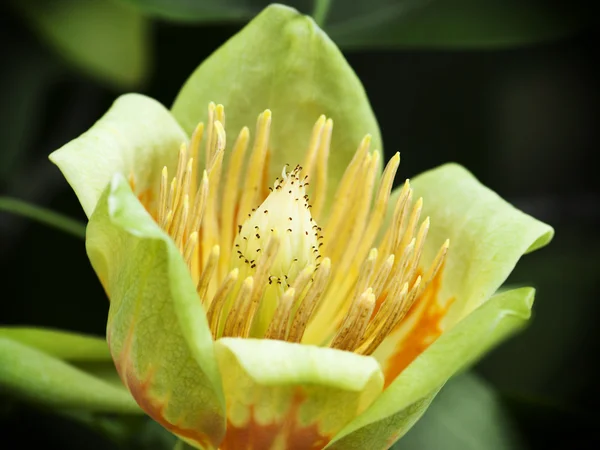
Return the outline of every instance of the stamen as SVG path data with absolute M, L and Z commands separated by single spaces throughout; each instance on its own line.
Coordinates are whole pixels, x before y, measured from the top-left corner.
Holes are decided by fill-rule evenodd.
M 372 248 L 370 252 L 368 258 L 364 261 L 360 271 L 359 277 L 357 283 L 356 282 L 357 288 L 356 286 L 357 293 L 360 293 L 366 289 L 370 282 L 374 271 L 377 260 L 378 252 L 376 248 Z
M 259 192 L 260 182 L 262 177 L 263 169 L 267 152 L 269 135 L 270 135 L 271 111 L 267 110 L 258 117 L 256 135 L 253 148 L 247 170 L 246 181 L 244 185 L 242 196 L 240 200 L 239 210 L 237 218 L 237 223 L 243 223 L 246 219 L 247 214 L 256 203 Z
M 370 217 L 369 223 L 365 232 L 360 241 L 359 246 L 353 258 L 348 259 L 357 263 L 365 257 L 369 248 L 372 244 L 381 226 L 387 210 L 387 206 L 394 178 L 400 162 L 400 156 L 397 152 L 390 160 L 384 171 L 374 207 Z
M 200 161 L 199 155 L 200 151 L 201 142 L 203 137 L 204 131 L 204 123 L 199 123 L 196 127 L 192 135 L 190 143 L 190 158 L 198 162 Z M 191 182 L 191 186 L 194 187 L 198 185 L 197 174 L 198 170 L 196 164 L 192 173 Z M 195 201 L 193 194 L 196 193 L 192 190 L 191 195 L 192 193 L 191 200 Z
M 310 177 L 313 172 L 313 168 L 315 164 L 317 156 L 318 151 L 320 146 L 322 136 L 326 121 L 326 117 L 323 115 L 321 115 L 315 124 L 313 128 L 312 134 L 303 165 L 303 170 L 301 174 L 302 179 L 306 174 Z
M 404 283 L 399 293 L 386 301 L 386 303 L 390 301 L 390 307 L 387 312 L 389 313 L 380 322 L 376 329 L 374 326 L 370 331 L 368 327 L 364 337 L 364 343 L 359 346 L 356 350 L 357 353 L 367 355 L 372 353 L 377 348 L 392 329 L 396 319 L 400 316 L 403 303 L 408 293 L 408 283 Z
M 378 298 L 381 294 L 384 285 L 390 273 L 394 263 L 395 255 L 391 253 L 380 268 L 376 278 L 372 285 L 375 296 Z
M 245 126 L 240 133 L 236 141 L 230 158 L 223 194 L 223 200 L 221 206 L 221 247 L 223 250 L 222 257 L 220 261 L 219 274 L 225 273 L 230 260 L 235 225 L 234 221 L 235 217 L 235 210 L 238 199 L 239 183 L 240 174 L 249 140 L 249 130 Z
M 291 342 L 300 342 L 302 338 L 307 325 L 327 285 L 331 268 L 331 262 L 329 258 L 325 258 L 316 272 L 315 279 L 312 284 L 295 314 L 287 340 Z
M 147 206 L 159 225 L 171 236 L 197 285 L 198 296 L 206 310 L 209 327 L 214 338 L 226 336 L 262 338 L 319 344 L 368 356 L 395 330 L 443 267 L 449 245 L 447 240 L 428 267 L 424 269 L 421 260 L 430 225 L 429 216 L 420 222 L 423 200 L 413 201 L 413 192 L 407 179 L 398 195 L 389 227 L 381 231 L 400 159 L 397 152 L 386 165 L 377 188 L 380 152 L 369 153 L 370 136 L 365 136 L 340 181 L 324 233 L 318 223 L 326 205 L 327 171 L 333 121 L 321 115 L 314 125 L 302 165 L 286 166 L 268 193 L 266 176 L 268 172 L 271 113 L 268 109 L 258 117 L 253 147 L 247 162 L 246 157 L 250 136 L 248 128 L 242 128 L 229 155 L 225 157 L 226 140 L 224 106 L 210 103 L 203 156 L 199 155 L 205 126 L 198 124 L 188 146 L 180 146 L 175 174 L 170 181 L 167 166 L 162 169 L 158 202 Z M 197 179 L 200 159 L 205 161 L 201 180 Z M 135 192 L 135 176 L 132 172 L 130 183 Z M 223 160 L 229 161 L 224 174 Z
M 327 175 L 329 153 L 333 124 L 332 119 L 327 119 L 324 130 L 323 130 L 317 156 L 316 175 L 312 178 L 316 179 L 313 200 L 312 216 L 318 221 L 321 219 L 323 209 L 325 205 L 327 189 Z
M 159 225 L 164 223 L 165 219 L 166 211 L 167 207 L 168 175 L 168 170 L 166 166 L 162 170 L 161 174 L 160 191 L 159 197 L 158 216 L 157 220 L 158 220 Z
M 175 226 L 174 224 L 176 230 L 173 238 L 177 247 L 182 251 L 183 249 L 183 239 L 188 220 L 189 208 L 189 197 L 186 193 L 183 200 L 183 204 L 178 215 L 175 220 Z
M 223 307 L 238 278 L 239 271 L 236 267 L 226 276 L 219 289 L 215 295 L 211 303 L 207 313 L 207 318 L 213 338 L 217 336 L 219 323 Z
M 191 231 L 199 231 L 202 221 L 206 205 L 209 192 L 209 185 L 208 174 L 206 170 L 203 173 L 203 177 L 201 182 L 197 193 L 194 206 L 192 210 L 193 211 L 191 216 L 192 218 Z
M 333 207 L 327 226 L 328 230 L 337 230 L 344 217 L 343 211 L 349 206 L 347 197 L 349 197 L 352 191 L 352 187 L 357 178 L 356 175 L 360 168 L 363 164 L 364 160 L 367 155 L 371 139 L 371 135 L 367 135 L 362 141 L 358 149 L 346 170 L 343 176 L 334 198 Z
M 337 334 L 330 345 L 333 348 L 338 348 L 344 350 L 353 348 L 358 340 L 361 338 L 371 315 L 375 304 L 375 296 L 373 295 L 372 288 L 368 288 L 365 292 L 356 297 L 344 321 Z
M 442 246 L 438 252 L 424 278 L 425 282 L 422 287 L 419 295 L 424 291 L 435 277 L 442 266 L 445 260 L 450 243 L 449 239 L 447 239 Z
M 186 243 L 183 254 L 187 266 L 191 268 L 192 257 L 197 248 L 198 240 L 198 233 L 199 232 L 195 231 L 190 234 Z
M 209 300 L 206 295 L 207 290 L 218 261 L 220 251 L 220 247 L 217 245 L 215 245 L 209 255 L 206 264 L 198 282 L 197 289 L 198 294 L 201 301 L 204 304 L 208 307 L 210 304 Z
M 265 339 L 277 339 L 281 340 L 285 339 L 287 328 L 292 307 L 296 299 L 296 290 L 292 287 L 286 290 L 281 299 L 265 335 Z
M 254 277 L 256 283 L 250 299 L 250 304 L 243 330 L 243 335 L 247 336 L 249 333 L 251 325 L 259 305 L 261 299 L 267 286 L 267 282 L 269 275 L 269 271 L 274 261 L 280 246 L 280 240 L 276 232 L 273 232 L 259 260 Z
M 235 331 L 240 329 L 245 319 L 244 314 L 243 316 L 244 305 L 249 298 L 253 290 L 254 284 L 254 280 L 252 276 L 250 276 L 245 279 L 228 315 L 222 335 L 225 337 L 236 337 Z

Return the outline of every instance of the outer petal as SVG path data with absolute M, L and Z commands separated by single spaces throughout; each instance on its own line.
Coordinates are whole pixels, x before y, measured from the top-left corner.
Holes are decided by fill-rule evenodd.
M 171 171 L 176 165 L 179 147 L 188 138 L 169 112 L 158 102 L 148 97 L 137 94 L 127 94 L 118 98 L 108 112 L 85 133 L 50 155 L 50 160 L 58 166 L 76 194 L 87 216 L 90 217 L 102 193 L 114 174 L 120 172 L 126 176 L 135 175 L 136 193 L 145 196 L 148 201 L 158 198 L 158 191 L 161 169 L 166 165 Z
M 251 448 L 255 450 L 299 450 L 321 448 L 346 424 L 358 414 L 365 410 L 382 391 L 383 377 L 378 365 L 373 358 L 337 350 L 271 340 L 224 338 L 216 342 L 217 355 L 222 374 L 227 404 L 228 426 L 226 439 L 220 446 L 221 450 L 237 450 L 243 448 Z
M 240 32 L 228 41 L 198 67 L 183 87 L 173 105 L 173 114 L 189 134 L 205 115 L 208 101 L 223 103 L 227 112 L 226 131 L 233 138 L 245 126 L 253 127 L 259 113 L 268 108 L 274 113 L 270 145 L 272 153 L 270 164 L 270 180 L 279 175 L 284 164 L 302 163 L 314 123 L 322 113 L 335 120 L 329 163 L 332 186 L 337 184 L 363 136 L 372 133 L 372 147 L 382 149 L 379 128 L 361 83 L 336 46 L 311 18 L 300 14 L 292 8 L 280 5 L 271 5 L 258 15 Z M 334 194 L 331 186 L 328 194 Z
M 471 364 L 491 348 L 523 326 L 529 317 L 534 295 L 533 288 L 521 288 L 496 295 L 443 335 L 405 369 L 400 375 L 364 413 L 345 427 L 326 448 L 349 450 L 358 449 L 382 450 L 387 449 L 397 440 L 406 433 L 425 411 L 433 398 L 449 377 Z
M 225 406 L 212 340 L 204 312 L 188 270 L 174 243 L 156 224 L 133 194 L 126 180 L 120 175 L 116 175 L 106 190 L 89 222 L 86 246 L 89 257 L 111 300 L 107 329 L 109 346 L 120 376 L 140 406 L 155 420 L 174 433 L 206 448 L 218 445 L 225 431 Z
M 446 320 L 446 325 L 451 326 L 464 317 L 492 296 L 511 272 L 522 255 L 544 246 L 552 239 L 554 232 L 552 227 L 518 210 L 482 184 L 462 166 L 455 164 L 447 164 L 417 176 L 412 183 L 416 198 L 424 197 L 423 216 L 431 216 L 431 225 L 423 256 L 426 262 L 431 261 L 444 241 L 450 238 L 450 248 L 439 295 L 442 300 L 455 298 Z

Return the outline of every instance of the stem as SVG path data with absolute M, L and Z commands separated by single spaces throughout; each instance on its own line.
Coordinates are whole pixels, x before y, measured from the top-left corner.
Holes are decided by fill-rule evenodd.
M 319 27 L 323 28 L 333 0 L 315 0 L 314 10 L 312 15 L 315 21 Z
M 6 211 L 15 214 L 27 217 L 65 232 L 80 238 L 85 239 L 85 225 L 80 222 L 48 209 L 33 205 L 18 199 L 7 197 L 0 197 L 0 211 Z

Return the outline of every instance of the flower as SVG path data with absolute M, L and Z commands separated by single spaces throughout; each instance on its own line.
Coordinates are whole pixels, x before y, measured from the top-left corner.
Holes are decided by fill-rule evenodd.
M 378 129 L 362 87 L 335 46 L 311 20 L 281 6 L 269 7 L 199 67 L 180 92 L 171 113 L 152 99 L 136 94 L 123 95 L 88 132 L 50 155 L 74 189 L 89 219 L 86 246 L 90 260 L 111 301 L 106 336 L 120 377 L 142 409 L 171 432 L 197 448 L 237 449 L 246 444 L 256 449 L 387 449 L 417 421 L 446 380 L 524 324 L 530 313 L 534 290 L 525 288 L 494 294 L 523 253 L 543 246 L 552 238 L 552 228 L 517 210 L 482 185 L 462 167 L 451 164 L 426 172 L 390 193 L 400 158 L 394 154 L 381 174 L 381 156 L 369 146 L 380 147 Z M 250 130 L 242 125 L 260 112 L 250 150 Z M 206 125 L 198 125 L 204 100 L 209 104 Z M 207 102 L 211 96 L 228 106 L 227 121 L 223 106 Z

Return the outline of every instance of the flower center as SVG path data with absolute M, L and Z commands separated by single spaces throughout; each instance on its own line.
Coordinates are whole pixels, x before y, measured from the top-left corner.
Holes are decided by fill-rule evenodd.
M 307 175 L 301 180 L 301 167 L 297 165 L 294 170 L 288 173 L 284 168 L 281 179 L 276 180 L 270 194 L 258 208 L 253 210 L 244 224 L 239 226 L 239 232 L 234 244 L 233 266 L 252 272 L 256 270 L 257 261 L 266 247 L 271 236 L 277 236 L 279 247 L 270 268 L 269 283 L 276 283 L 284 288 L 290 287 L 302 269 L 309 265 L 318 266 L 320 239 L 322 239 L 321 230 L 313 219 L 310 212 L 309 198 L 305 191 Z
M 267 110 L 259 116 L 253 148 L 244 166 L 245 156 L 249 141 L 249 129 L 243 128 L 224 162 L 226 139 L 223 125 L 225 118 L 223 107 L 210 103 L 206 139 L 203 124 L 198 124 L 189 144 L 181 147 L 176 174 L 169 183 L 168 169 L 163 169 L 158 207 L 150 212 L 179 248 L 187 264 L 206 312 L 213 337 L 230 336 L 277 339 L 328 346 L 370 355 L 399 324 L 442 266 L 449 244 L 447 240 L 428 267 L 421 267 L 421 255 L 429 227 L 429 218 L 420 221 L 422 198 L 414 202 L 408 179 L 400 190 L 389 226 L 383 227 L 393 181 L 399 164 L 398 153 L 388 162 L 376 191 L 375 187 L 379 165 L 379 152 L 369 152 L 370 136 L 364 138 L 338 186 L 331 209 L 326 215 L 327 165 L 333 122 L 322 115 L 315 124 L 302 165 L 288 172 L 286 168 L 271 188 L 265 182 L 269 157 L 268 147 L 271 113 Z M 203 174 L 198 182 L 198 172 L 203 166 Z M 203 139 L 203 159 L 200 150 Z

